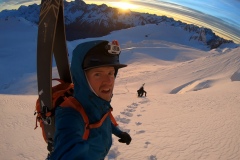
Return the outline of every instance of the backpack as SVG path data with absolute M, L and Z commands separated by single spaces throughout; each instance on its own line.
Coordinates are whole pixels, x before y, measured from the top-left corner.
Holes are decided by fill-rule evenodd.
M 56 80 L 61 83 L 57 85 L 52 87 L 52 98 L 53 108 L 49 111 L 42 111 L 39 99 L 37 99 L 36 104 L 36 110 L 34 114 L 35 116 L 36 114 L 36 125 L 34 129 L 38 128 L 38 124 L 39 122 L 41 129 L 42 127 L 42 134 L 45 141 L 48 145 L 47 149 L 50 153 L 53 152 L 54 148 L 53 147 L 54 133 L 50 135 L 53 135 L 51 136 L 46 136 L 46 133 L 55 131 L 55 125 L 53 124 L 49 125 L 49 127 L 45 127 L 44 123 L 50 123 L 45 121 L 48 120 L 48 117 L 52 117 L 54 119 L 53 122 L 54 124 L 55 116 L 55 110 L 57 106 L 66 107 L 70 107 L 76 110 L 81 114 L 85 124 L 84 131 L 84 135 L 83 133 L 82 139 L 87 140 L 90 133 L 90 129 L 100 127 L 106 118 L 109 116 L 113 124 L 116 126 L 118 125 L 116 121 L 111 112 L 112 108 L 102 117 L 102 119 L 97 122 L 93 124 L 89 124 L 89 120 L 87 115 L 84 110 L 84 109 L 80 103 L 73 97 L 74 87 L 73 83 L 67 83 L 60 79 L 54 79 L 52 80 Z

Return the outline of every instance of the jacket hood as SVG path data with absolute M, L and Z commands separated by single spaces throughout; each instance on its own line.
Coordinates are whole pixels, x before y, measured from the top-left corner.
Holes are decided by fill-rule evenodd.
M 97 96 L 91 89 L 86 78 L 84 68 L 83 70 L 82 63 L 83 65 L 85 55 L 87 54 L 90 49 L 99 44 L 108 41 L 101 40 L 97 40 L 95 41 L 91 41 L 82 43 L 77 46 L 73 51 L 72 59 L 71 64 L 71 72 L 74 85 L 74 96 L 82 105 L 86 110 L 86 112 L 91 112 L 91 107 L 92 109 L 94 108 L 90 106 L 94 106 L 96 107 L 100 105 L 101 106 L 110 106 L 110 102 L 106 101 L 103 99 Z

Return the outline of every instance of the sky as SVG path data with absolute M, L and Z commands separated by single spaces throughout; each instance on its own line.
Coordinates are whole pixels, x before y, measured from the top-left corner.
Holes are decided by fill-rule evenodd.
M 119 7 L 123 9 L 129 9 L 133 11 L 151 13 L 151 14 L 164 15 L 174 18 L 176 20 L 180 20 L 187 23 L 194 24 L 212 29 L 216 34 L 224 38 L 234 40 L 235 42 L 240 44 L 240 0 L 204 0 L 200 1 L 184 0 L 137 0 L 129 1 L 125 0 L 119 1 L 113 1 L 103 0 L 99 1 L 91 0 L 87 0 L 84 2 L 91 4 L 91 3 L 98 4 L 107 4 L 108 6 Z M 21 5 L 27 5 L 35 3 L 39 4 L 41 0 L 18 0 L 17 2 L 13 0 L 0 0 L 0 10 L 7 9 L 17 8 Z
M 240 79 L 240 47 L 236 48 L 227 44 L 212 50 L 207 49 L 205 45 L 197 41 L 189 41 L 190 34 L 176 27 L 165 25 L 159 25 L 151 24 L 113 32 L 109 35 L 102 37 L 76 40 L 67 43 L 68 50 L 71 58 L 73 49 L 80 43 L 91 40 L 102 39 L 111 41 L 117 37 L 121 47 L 120 62 L 129 65 L 119 70 L 115 84 L 112 102 L 113 112 L 121 130 L 128 132 L 133 137 L 130 145 L 119 143 L 117 138 L 113 135 L 113 144 L 105 160 L 214 160 L 240 160 L 240 97 L 239 93 Z M 37 98 L 36 59 L 37 37 L 37 26 L 21 18 L 8 18 L 8 22 L 0 19 L 0 108 L 0 160 L 38 160 L 45 159 L 47 154 L 46 145 L 41 134 L 40 126 L 34 131 L 35 123 L 34 109 Z M 147 97 L 138 98 L 136 91 L 144 82 L 147 93 Z M 53 77 L 58 77 L 56 67 L 53 65 Z M 176 34 L 179 38 L 175 38 Z

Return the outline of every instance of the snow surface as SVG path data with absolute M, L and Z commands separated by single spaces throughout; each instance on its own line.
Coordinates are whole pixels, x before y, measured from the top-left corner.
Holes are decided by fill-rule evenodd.
M 116 80 L 114 95 L 112 102 L 114 109 L 113 113 L 119 123 L 121 129 L 130 133 L 132 141 L 129 146 L 119 143 L 117 138 L 113 136 L 113 145 L 105 160 L 233 160 L 240 160 L 240 96 L 239 92 L 240 80 L 240 47 L 236 48 L 226 45 L 214 50 L 208 50 L 205 45 L 198 42 L 189 42 L 185 33 L 177 28 L 154 25 L 147 25 L 114 32 L 107 36 L 98 38 L 110 40 L 116 39 L 120 42 L 122 49 L 121 61 L 129 65 L 128 67 L 121 69 Z M 37 27 L 21 18 L 10 18 L 6 20 L 0 20 L 0 117 L 0 160 L 36 160 L 44 159 L 47 154 L 46 145 L 42 137 L 40 128 L 34 131 L 35 123 L 34 108 L 37 97 L 36 64 Z M 136 91 L 144 82 L 148 97 L 137 98 Z M 93 38 L 67 42 L 70 55 L 75 46 L 81 42 L 93 40 Z M 54 66 L 53 77 L 58 77 L 55 65 Z

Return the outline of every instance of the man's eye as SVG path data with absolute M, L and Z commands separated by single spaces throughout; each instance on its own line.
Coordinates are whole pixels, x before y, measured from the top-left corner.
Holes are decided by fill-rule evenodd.
M 96 73 L 93 75 L 99 77 L 100 75 L 100 73 Z
M 109 75 L 114 75 L 116 73 L 114 72 L 109 72 Z

